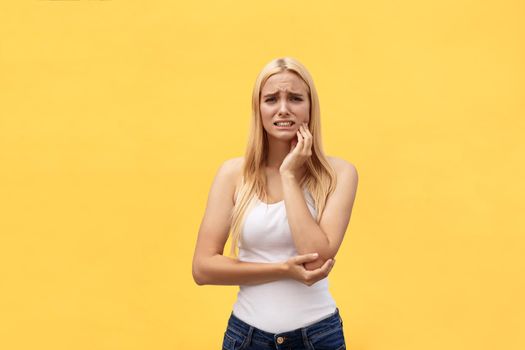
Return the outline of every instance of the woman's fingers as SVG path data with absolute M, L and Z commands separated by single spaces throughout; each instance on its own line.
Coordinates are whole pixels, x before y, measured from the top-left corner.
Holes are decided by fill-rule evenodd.
M 317 269 L 311 271 L 307 271 L 307 279 L 308 285 L 311 285 L 324 278 L 328 276 L 329 273 L 333 266 L 333 259 L 328 259 L 322 266 Z
M 316 260 L 318 258 L 318 254 L 316 253 L 308 253 L 310 254 L 299 255 L 295 257 L 295 262 L 298 263 L 302 264 L 308 262 Z
M 335 259 L 332 258 L 325 261 L 322 266 L 316 269 L 312 270 L 306 270 L 304 266 L 304 262 L 305 263 L 317 260 L 319 256 L 317 253 L 307 253 L 309 254 L 298 255 L 291 258 L 287 261 L 287 263 L 290 269 L 292 278 L 296 279 L 309 286 L 310 286 L 320 280 L 327 277 L 334 265 Z
M 304 139 L 300 131 L 295 132 L 297 133 L 298 141 L 296 147 L 296 149 L 297 147 L 299 152 L 303 152 L 302 151 L 304 147 Z
M 293 139 L 291 143 L 291 147 L 290 151 L 293 151 L 295 148 L 298 142 L 297 140 Z
M 310 132 L 306 123 L 303 123 L 300 127 L 301 132 L 304 139 L 303 152 L 307 153 L 308 155 L 312 155 L 311 154 L 312 136 Z
M 322 278 L 326 277 L 329 273 L 333 267 L 334 263 L 335 263 L 334 259 L 328 259 L 323 265 L 320 269 L 321 269 L 321 274 Z

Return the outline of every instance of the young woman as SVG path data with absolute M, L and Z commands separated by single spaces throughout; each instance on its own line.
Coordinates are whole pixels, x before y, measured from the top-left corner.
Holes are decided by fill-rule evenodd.
M 357 187 L 358 177 L 355 165 L 342 159 L 325 155 L 322 148 L 319 100 L 312 78 L 304 66 L 292 57 L 273 59 L 266 65 L 257 77 L 253 91 L 251 132 L 245 156 L 226 160 L 220 167 L 212 184 L 204 217 L 200 227 L 193 260 L 193 277 L 198 285 L 240 285 L 239 291 L 223 339 L 222 350 L 248 350 L 281 349 L 335 350 L 346 349 L 341 317 L 337 306 L 328 289 L 328 278 L 349 222 Z M 230 258 L 222 254 L 231 228 L 232 239 Z M 236 246 L 240 252 L 236 259 Z

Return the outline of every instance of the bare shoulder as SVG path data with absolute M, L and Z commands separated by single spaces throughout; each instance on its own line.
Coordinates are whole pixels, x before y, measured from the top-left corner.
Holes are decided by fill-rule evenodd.
M 220 168 L 222 172 L 224 172 L 232 182 L 234 182 L 236 177 L 241 174 L 240 173 L 242 169 L 243 161 L 243 157 L 234 157 L 236 158 L 231 158 L 224 161 L 223 162 Z
M 232 198 L 237 191 L 240 185 L 244 160 L 244 156 L 239 157 L 231 158 L 224 161 L 223 165 L 224 169 L 227 174 L 228 178 L 234 189 L 232 194 Z M 236 198 L 233 198 L 234 203 Z
M 357 175 L 357 170 L 354 164 L 344 159 L 336 157 L 331 156 L 327 156 L 327 158 L 330 163 L 336 172 L 338 176 L 352 176 L 356 178 L 357 178 L 358 174 Z
M 241 168 L 245 157 L 241 156 L 240 157 L 236 157 L 225 160 L 224 163 L 230 165 L 228 166 L 232 167 L 232 170 L 239 169 Z

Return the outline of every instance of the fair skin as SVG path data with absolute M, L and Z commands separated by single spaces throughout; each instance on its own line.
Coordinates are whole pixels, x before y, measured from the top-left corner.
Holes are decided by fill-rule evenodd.
M 291 278 L 307 285 L 311 285 L 327 276 L 333 267 L 333 261 L 341 243 L 349 221 L 357 186 L 357 172 L 354 166 L 344 160 L 333 157 L 327 157 L 336 172 L 338 180 L 336 189 L 327 202 L 324 214 L 319 224 L 313 218 L 307 207 L 299 182 L 305 171 L 305 162 L 311 155 L 312 136 L 308 129 L 310 103 L 306 84 L 294 73 L 286 71 L 271 76 L 262 87 L 260 108 L 262 124 L 267 134 L 269 143 L 269 152 L 266 159 L 265 170 L 268 185 L 267 192 L 271 203 L 284 200 L 288 220 L 298 255 L 283 262 L 273 263 L 258 263 L 244 262 L 222 255 L 230 227 L 229 216 L 234 205 L 234 194 L 239 182 L 242 171 L 243 157 L 231 159 L 224 162 L 217 173 L 211 188 L 205 214 L 200 227 L 193 261 L 193 276 L 197 284 L 236 285 L 249 285 L 265 283 L 285 278 Z M 292 119 L 295 123 L 290 129 L 279 129 L 273 122 Z M 319 254 L 316 258 L 310 254 L 315 252 Z

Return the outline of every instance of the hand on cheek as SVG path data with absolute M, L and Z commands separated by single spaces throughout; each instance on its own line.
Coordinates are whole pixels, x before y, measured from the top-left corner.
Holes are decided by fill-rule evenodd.
M 295 174 L 304 164 L 309 158 L 312 154 L 311 148 L 312 144 L 312 136 L 310 132 L 306 123 L 304 123 L 299 126 L 299 131 L 297 131 L 297 141 L 294 137 L 291 142 L 290 152 L 285 158 L 279 169 L 281 173 L 288 173 Z

